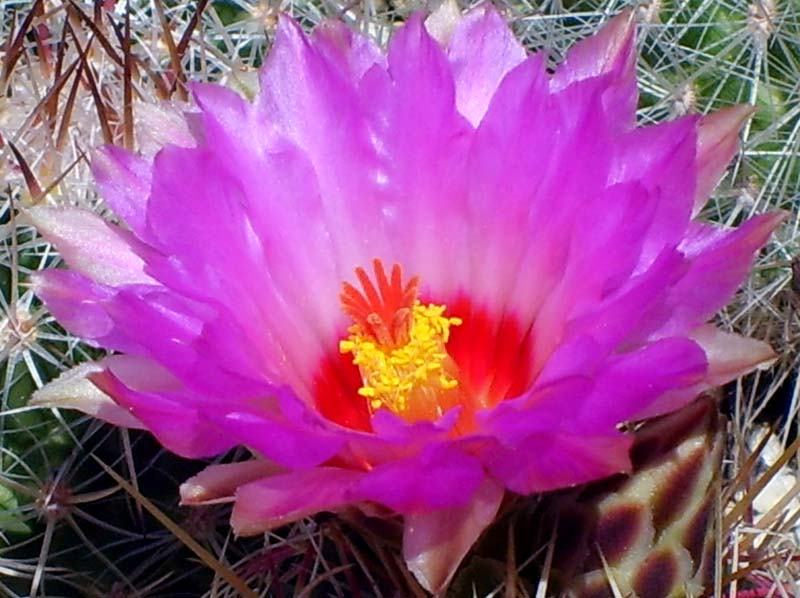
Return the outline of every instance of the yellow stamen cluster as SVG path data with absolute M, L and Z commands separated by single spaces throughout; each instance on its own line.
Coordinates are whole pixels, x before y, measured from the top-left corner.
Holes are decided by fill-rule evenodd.
M 380 342 L 357 324 L 348 328 L 349 337 L 339 342 L 340 353 L 353 355 L 353 363 L 359 367 L 364 385 L 358 390 L 359 394 L 369 399 L 372 410 L 385 407 L 401 415 L 413 408 L 415 397 L 433 392 L 437 393 L 453 389 L 458 385 L 458 381 L 450 375 L 447 363 L 450 359 L 445 348 L 452 327 L 462 324 L 460 318 L 444 316 L 445 306 L 432 304 L 422 305 L 418 300 L 413 303 L 411 322 L 407 342 L 399 347 Z

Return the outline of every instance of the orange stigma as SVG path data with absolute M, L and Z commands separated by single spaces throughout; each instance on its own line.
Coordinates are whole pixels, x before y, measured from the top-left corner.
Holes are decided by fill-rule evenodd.
M 382 345 L 396 347 L 408 344 L 414 304 L 417 299 L 419 278 L 415 276 L 403 287 L 402 280 L 402 270 L 398 264 L 392 265 L 391 278 L 387 278 L 387 274 L 381 261 L 374 258 L 373 265 L 377 289 L 363 268 L 359 267 L 354 271 L 363 289 L 363 293 L 345 281 L 340 298 L 343 311 L 358 325 Z

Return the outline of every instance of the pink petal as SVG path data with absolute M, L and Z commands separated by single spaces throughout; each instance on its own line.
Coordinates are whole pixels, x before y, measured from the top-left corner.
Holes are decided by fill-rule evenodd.
M 180 486 L 181 505 L 199 505 L 222 501 L 233 500 L 234 493 L 240 487 L 260 479 L 284 473 L 285 469 L 269 461 L 261 459 L 255 459 L 242 462 L 210 465 L 196 475 L 190 478 Z
M 663 259 L 654 263 L 652 272 L 640 277 L 631 277 L 657 210 L 658 198 L 637 183 L 625 183 L 612 186 L 584 203 L 581 209 L 582 216 L 572 225 L 574 230 L 569 245 L 569 258 L 563 269 L 560 280 L 543 301 L 535 322 L 534 369 L 539 368 L 552 358 L 552 351 L 561 351 L 573 334 L 595 334 L 598 341 L 607 342 L 602 338 L 612 334 L 621 335 L 627 326 L 635 325 L 634 312 L 626 311 L 620 326 L 616 328 L 598 316 L 598 308 L 605 307 L 609 308 L 613 298 L 624 292 L 637 295 L 637 308 L 643 307 L 658 297 L 671 272 L 678 264 Z
M 751 218 L 736 229 L 726 230 L 719 227 L 706 225 L 695 225 L 680 248 L 690 261 L 688 272 L 667 294 L 666 299 L 672 312 L 669 322 L 659 330 L 660 334 L 683 333 L 689 328 L 693 328 L 702 324 L 727 302 L 745 278 L 757 252 L 767 241 L 774 230 L 787 216 L 783 213 L 770 213 Z
M 446 444 L 426 451 L 416 458 L 407 459 L 381 465 L 364 475 L 359 485 L 359 492 L 365 499 L 377 502 L 404 514 L 444 508 L 456 508 L 469 501 L 482 482 L 485 476 L 480 461 L 451 445 Z
M 697 125 L 698 119 L 694 116 L 688 116 L 680 119 L 637 129 L 621 136 L 622 151 L 617 154 L 610 176 L 611 182 L 635 181 L 659 199 L 651 228 L 646 237 L 640 260 L 643 266 L 650 263 L 667 247 L 671 247 L 679 243 L 685 233 L 691 214 L 696 186 L 695 171 Z
M 601 430 L 612 427 L 619 423 L 639 417 L 641 412 L 646 410 L 665 393 L 692 388 L 706 376 L 708 364 L 704 351 L 694 341 L 683 338 L 666 338 L 655 342 L 640 349 L 611 359 L 596 376 L 596 386 L 590 396 L 581 406 L 579 412 L 575 414 L 573 423 L 577 426 L 585 426 L 589 429 Z
M 341 21 L 332 19 L 324 22 L 315 29 L 312 35 L 312 42 L 316 50 L 320 52 L 332 66 L 341 68 L 344 74 L 355 82 L 359 81 L 369 69 L 376 65 L 382 68 L 386 67 L 386 58 L 381 49 L 367 36 L 357 33 Z
M 147 240 L 145 225 L 145 208 L 150 189 L 152 165 L 149 161 L 119 147 L 108 145 L 95 151 L 92 161 L 92 171 L 96 185 L 105 203 L 143 240 Z
M 149 357 L 165 366 L 192 388 L 211 393 L 219 399 L 261 395 L 272 386 L 267 377 L 269 362 L 256 363 L 257 352 L 247 350 L 235 319 L 220 317 L 212 306 L 193 301 L 159 286 L 127 285 L 118 289 L 96 283 L 76 272 L 51 270 L 34 277 L 37 292 L 47 304 L 52 314 L 73 333 L 108 349 Z
M 73 271 L 79 272 L 100 283 L 113 286 L 129 284 L 155 284 L 154 280 L 144 272 L 144 262 L 134 249 L 140 245 L 129 232 L 107 222 L 91 212 L 74 208 L 51 208 L 40 206 L 35 206 L 28 209 L 26 214 L 46 239 L 55 245 L 64 259 Z
M 558 346 L 543 364 L 542 376 L 563 375 L 563 371 L 571 371 L 568 364 L 572 361 L 570 345 L 572 339 L 587 335 L 608 350 L 631 338 L 641 338 L 650 332 L 652 326 L 660 325 L 662 320 L 669 316 L 669 312 L 662 309 L 664 290 L 678 282 L 687 270 L 686 260 L 676 249 L 664 251 L 646 270 L 628 280 L 614 292 L 568 323 Z M 543 339 L 542 344 L 553 341 Z
M 694 214 L 698 213 L 721 178 L 731 160 L 739 149 L 739 132 L 742 126 L 756 109 L 747 105 L 736 105 L 701 117 L 698 133 L 697 164 L 698 171 L 694 207 Z
M 373 232 L 381 229 L 382 221 L 376 199 L 376 182 L 380 175 L 375 146 L 375 134 L 367 125 L 364 112 L 365 106 L 351 72 L 332 62 L 327 47 L 316 48 L 295 22 L 288 18 L 281 18 L 273 47 L 260 72 L 261 90 L 253 109 L 269 134 L 278 136 L 301 150 L 313 166 L 325 215 L 325 227 L 333 236 L 329 254 L 338 268 L 332 272 L 341 282 L 356 266 L 366 264 L 374 257 L 386 257 L 381 238 Z M 375 64 L 367 73 L 382 72 L 381 64 Z M 379 104 L 380 98 L 372 97 L 369 102 Z M 361 239 L 370 239 L 370 244 L 366 246 Z
M 486 304 L 494 306 L 519 297 L 533 313 L 562 271 L 566 247 L 563 202 L 548 202 L 553 174 L 563 160 L 565 144 L 558 143 L 560 123 L 546 101 L 548 80 L 542 55 L 534 55 L 518 66 L 503 79 L 475 135 L 466 167 L 469 221 L 473 224 L 466 232 L 475 238 L 467 245 L 467 255 L 473 256 L 471 260 L 457 259 L 454 266 L 466 261 L 471 268 L 461 279 L 469 281 L 470 300 L 479 306 Z M 524 287 L 517 293 L 513 291 L 518 282 Z M 529 263 L 522 261 L 527 255 L 533 256 Z M 542 212 L 551 211 L 547 218 L 541 217 Z M 509 235 L 508 230 L 519 230 L 518 234 Z M 525 282 L 535 280 L 536 284 L 529 287 Z M 550 122 L 552 126 L 542 127 L 541 122 Z M 535 250 L 526 252 L 533 245 Z
M 251 106 L 244 98 L 234 91 L 220 85 L 205 83 L 192 83 L 190 89 L 200 111 L 198 118 L 203 128 L 203 145 L 209 145 L 213 149 L 217 149 L 217 142 L 226 140 L 230 135 L 229 131 L 236 129 L 242 129 L 242 141 L 260 132 L 254 125 Z M 194 145 L 180 145 L 190 149 Z M 233 147 L 225 147 L 223 151 L 233 149 Z M 243 148 L 236 148 L 240 153 Z M 224 139 L 217 139 L 220 135 Z
M 544 383 L 537 382 L 529 391 L 519 397 L 507 399 L 493 408 L 482 411 L 477 414 L 480 430 L 505 443 L 511 445 L 535 432 L 547 432 L 562 426 L 564 422 L 564 403 L 577 409 L 583 398 L 589 395 L 593 388 L 593 380 L 587 375 L 563 376 L 555 381 Z M 577 352 L 582 349 L 590 356 L 575 362 L 587 362 L 596 361 L 597 346 L 588 339 L 587 346 L 579 348 Z
M 54 380 L 35 392 L 28 405 L 41 407 L 75 409 L 118 426 L 130 428 L 144 428 L 145 426 L 126 409 L 116 404 L 112 398 L 103 392 L 89 379 L 91 375 L 104 371 L 106 365 L 101 361 L 81 364 L 61 374 Z
M 78 273 L 62 270 L 48 270 L 32 276 L 32 282 L 36 293 L 45 303 L 51 314 L 70 332 L 90 342 L 113 349 L 123 351 L 140 349 L 138 344 L 131 343 L 124 335 L 115 334 L 114 323 L 104 307 L 104 303 L 114 296 L 114 291 L 107 288 Z
M 235 496 L 235 502 L 231 519 L 231 525 L 235 533 L 240 536 L 255 535 L 322 511 L 334 511 L 353 502 L 353 488 L 364 472 L 330 467 L 319 467 L 313 469 L 277 475 L 239 487 Z
M 307 171 L 302 162 L 282 161 L 287 168 L 276 170 L 281 161 L 274 158 L 261 163 L 262 172 L 282 172 L 265 181 L 263 174 L 251 179 L 249 185 L 264 181 L 264 192 L 245 188 L 241 178 L 210 149 L 195 150 L 170 147 L 161 151 L 156 159 L 152 193 L 148 208 L 148 223 L 166 255 L 151 258 L 148 270 L 167 286 L 196 301 L 215 306 L 219 317 L 205 323 L 203 344 L 216 355 L 224 353 L 240 373 L 257 380 L 263 375 L 276 382 L 291 383 L 299 389 L 312 378 L 309 369 L 318 363 L 328 343 L 334 344 L 335 325 L 341 320 L 337 299 L 342 279 L 335 281 L 335 269 L 324 269 L 332 252 L 330 242 L 305 226 L 313 225 L 312 212 L 303 210 L 304 204 L 313 203 L 317 195 L 313 193 L 302 202 L 290 202 L 300 190 L 309 188 L 299 178 Z M 267 216 L 272 216 L 269 229 L 262 228 Z M 256 210 L 248 209 L 258 201 L 266 204 Z M 218 137 L 209 129 L 209 141 Z M 285 195 L 279 200 L 278 189 Z M 285 181 L 293 186 L 280 186 Z
M 131 285 L 120 288 L 109 287 L 95 282 L 76 272 L 60 270 L 50 270 L 36 276 L 34 280 L 37 292 L 53 315 L 74 334 L 105 348 L 141 356 L 148 356 L 162 363 L 176 374 L 183 375 L 192 383 L 206 384 L 212 383 L 219 396 L 227 396 L 229 391 L 241 386 L 241 379 L 237 382 L 214 355 L 201 354 L 192 345 L 202 330 L 202 320 L 196 310 L 198 306 L 187 303 L 181 297 L 156 286 Z
M 462 507 L 441 509 L 405 516 L 404 521 L 403 554 L 408 568 L 425 589 L 437 595 L 445 590 L 460 563 L 483 531 L 493 520 L 498 511 L 504 492 L 503 487 L 486 478 L 468 505 Z
M 561 88 L 568 83 L 606 74 L 622 65 L 629 69 L 635 64 L 635 48 L 633 44 L 636 26 L 634 11 L 629 8 L 619 13 L 600 28 L 598 32 L 580 41 L 572 46 L 554 78 Z M 632 77 L 634 73 L 625 71 L 628 77 Z
M 530 494 L 564 488 L 591 481 L 630 469 L 629 450 L 632 441 L 632 437 L 613 431 L 594 434 L 588 433 L 576 434 L 554 430 L 531 435 L 514 447 L 505 447 L 494 450 L 489 459 L 488 468 L 492 476 L 499 480 L 509 489 L 521 494 Z
M 96 340 L 107 347 L 136 355 L 146 356 L 159 363 L 194 388 L 202 388 L 220 398 L 252 393 L 258 386 L 257 381 L 243 377 L 238 363 L 228 358 L 222 361 L 219 355 L 196 345 L 204 330 L 204 322 L 213 318 L 214 311 L 205 306 L 188 301 L 179 295 L 160 288 L 124 287 L 108 298 L 97 300 L 95 296 L 84 297 L 84 307 L 100 307 L 115 325 L 106 338 Z M 83 291 L 78 290 L 74 298 L 79 301 Z M 82 308 L 80 303 L 74 307 L 78 311 Z
M 436 295 L 452 290 L 463 280 L 463 255 L 468 251 L 464 231 L 463 211 L 465 182 L 462 171 L 473 130 L 456 109 L 454 83 L 444 51 L 429 35 L 418 17 L 414 17 L 392 37 L 388 58 L 389 73 L 373 68 L 365 76 L 360 89 L 362 101 L 367 107 L 367 117 L 379 143 L 377 185 L 367 204 L 359 206 L 364 213 L 380 210 L 375 229 L 365 234 L 371 241 L 373 256 L 402 264 L 408 274 L 420 275 L 424 285 L 435 285 Z M 449 214 L 446 218 L 432 217 L 432 214 Z M 360 214 L 356 218 L 363 221 L 364 216 Z
M 685 388 L 677 388 L 664 394 L 635 415 L 634 419 L 645 419 L 668 413 L 680 409 L 704 392 L 726 383 L 755 369 L 767 366 L 776 356 L 769 346 L 753 339 L 723 332 L 710 325 L 703 325 L 692 331 L 690 336 L 706 354 L 709 365 L 706 375 L 697 383 Z
M 210 420 L 213 404 L 200 409 L 190 395 L 171 374 L 151 361 L 135 357 L 118 355 L 106 359 L 107 369 L 103 372 L 92 375 L 92 381 L 104 392 L 111 396 L 117 404 L 127 409 L 152 432 L 167 449 L 187 458 L 196 458 L 213 456 L 231 448 L 238 443 L 237 439 L 224 435 Z
M 635 111 L 638 99 L 635 71 L 636 59 L 634 10 L 626 9 L 613 18 L 597 33 L 577 43 L 570 49 L 564 62 L 557 68 L 552 84 L 553 90 L 560 90 L 577 81 L 608 75 L 606 84 L 607 88 L 603 95 L 603 107 L 611 122 L 615 122 L 618 128 L 631 128 L 634 124 Z
M 232 438 L 237 439 L 238 443 L 246 445 L 275 462 L 288 468 L 301 469 L 317 466 L 336 455 L 343 446 L 343 439 L 326 430 L 322 421 L 296 422 L 265 409 L 254 411 L 241 411 L 233 408 L 216 423 Z
M 614 353 L 588 339 L 568 345 L 574 355 L 569 359 L 564 359 L 560 350 L 557 358 L 562 364 L 548 366 L 531 391 L 518 399 L 507 401 L 495 408 L 491 417 L 486 418 L 486 425 L 505 444 L 516 444 L 528 434 L 556 429 L 573 431 L 577 435 L 585 432 L 596 433 L 615 430 L 617 424 L 637 418 L 640 412 L 663 395 L 676 389 L 690 389 L 705 378 L 708 367 L 705 353 L 694 341 L 683 338 L 670 338 L 651 343 L 636 350 Z M 560 372 L 559 378 L 552 378 L 555 371 Z
M 262 122 L 257 111 L 236 94 L 215 85 L 195 85 L 193 89 L 206 129 L 207 144 L 202 154 L 189 154 L 186 159 L 201 162 L 200 169 L 212 168 L 239 189 L 229 208 L 237 213 L 236 234 L 246 241 L 241 251 L 246 251 L 251 259 L 250 267 L 266 271 L 260 287 L 236 296 L 227 293 L 225 301 L 239 318 L 245 331 L 257 330 L 260 338 L 273 337 L 260 345 L 258 361 L 277 371 L 283 370 L 285 382 L 300 386 L 299 379 L 312 377 L 307 368 L 319 362 L 321 347 L 335 343 L 345 325 L 336 300 L 343 280 L 335 249 L 339 233 L 329 228 L 327 209 L 319 188 L 316 171 L 308 156 L 292 143 L 275 137 L 272 124 Z M 251 287 L 250 268 L 244 268 L 236 272 L 218 262 L 221 272 L 193 272 L 193 255 L 186 254 L 187 268 L 164 274 L 172 285 L 191 295 L 220 296 L 214 285 L 198 285 L 197 280 L 212 275 L 216 279 L 233 277 L 235 284 Z M 214 222 L 218 205 L 217 197 L 203 195 L 201 191 L 181 198 L 180 202 L 195 202 L 199 219 Z
M 446 46 L 447 56 L 451 64 L 456 90 L 456 102 L 459 112 L 467 118 L 476 127 L 488 108 L 490 101 L 501 81 L 507 73 L 526 58 L 526 51 L 516 39 L 504 19 L 490 3 L 484 3 L 471 10 L 457 23 Z

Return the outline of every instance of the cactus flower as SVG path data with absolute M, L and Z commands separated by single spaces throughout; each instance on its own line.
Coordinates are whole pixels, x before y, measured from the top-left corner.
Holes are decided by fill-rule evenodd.
M 121 425 L 149 429 L 168 450 L 199 459 L 245 445 L 255 455 L 250 462 L 212 466 L 182 486 L 184 504 L 227 498 L 233 501 L 232 526 L 237 534 L 256 534 L 306 516 L 353 505 L 403 516 L 405 561 L 425 588 L 440 592 L 483 529 L 493 520 L 506 490 L 525 495 L 576 485 L 630 469 L 631 437 L 618 424 L 675 411 L 702 393 L 771 359 L 767 345 L 717 330 L 707 322 L 743 282 L 755 255 L 782 217 L 759 214 L 732 230 L 697 219 L 697 213 L 736 150 L 739 127 L 751 112 L 739 105 L 705 117 L 692 115 L 652 126 L 636 127 L 635 28 L 629 11 L 611 20 L 598 34 L 576 44 L 553 73 L 543 53 L 527 54 L 495 9 L 486 3 L 460 16 L 448 5 L 427 19 L 415 14 L 395 32 L 386 52 L 338 21 L 325 22 L 308 37 L 291 18 L 282 17 L 253 102 L 219 85 L 193 84 L 193 106 L 158 112 L 154 135 L 164 146 L 135 154 L 113 146 L 97 151 L 93 167 L 97 188 L 118 222 L 75 208 L 33 207 L 27 214 L 69 267 L 42 272 L 34 283 L 51 313 L 74 335 L 114 353 L 61 381 L 81 388 L 62 402 Z

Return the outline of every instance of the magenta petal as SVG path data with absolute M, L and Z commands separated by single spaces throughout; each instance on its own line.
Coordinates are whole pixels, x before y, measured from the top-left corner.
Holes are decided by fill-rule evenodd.
M 343 439 L 327 431 L 322 424 L 311 419 L 305 422 L 292 421 L 280 414 L 274 414 L 265 409 L 261 411 L 232 411 L 219 420 L 218 424 L 233 438 L 264 455 L 269 459 L 287 468 L 302 469 L 316 466 L 336 455 L 343 445 Z
M 784 213 L 771 213 L 752 218 L 737 228 L 727 231 L 714 226 L 695 225 L 680 248 L 691 262 L 685 276 L 672 288 L 667 297 L 672 313 L 669 324 L 661 330 L 664 335 L 673 331 L 682 333 L 703 323 L 728 300 L 743 281 L 758 249 L 763 246 L 774 230 L 786 217 Z
M 581 407 L 581 412 L 576 415 L 574 423 L 589 429 L 607 429 L 627 420 L 635 419 L 663 394 L 673 390 L 691 388 L 705 377 L 708 367 L 705 352 L 693 341 L 682 338 L 668 338 L 657 341 L 638 350 L 612 359 L 596 377 L 596 386 L 590 397 Z
M 683 338 L 667 338 L 624 353 L 611 354 L 608 347 L 597 343 L 590 337 L 583 336 L 563 344 L 548 362 L 530 396 L 521 398 L 522 403 L 532 407 L 529 413 L 522 413 L 506 428 L 499 426 L 498 435 L 503 439 L 511 429 L 517 435 L 528 426 L 537 431 L 543 429 L 537 414 L 541 413 L 556 426 L 558 419 L 569 419 L 568 427 L 574 429 L 596 430 L 613 429 L 617 424 L 636 418 L 641 411 L 663 394 L 674 389 L 691 388 L 705 377 L 708 365 L 704 351 L 694 341 Z M 591 381 L 591 387 L 580 393 L 580 380 Z M 503 410 L 501 405 L 496 410 L 500 414 Z
M 454 83 L 445 52 L 429 35 L 417 15 L 393 36 L 389 50 L 388 73 L 374 67 L 365 76 L 359 89 L 375 138 L 380 139 L 374 195 L 355 202 L 365 214 L 379 208 L 381 212 L 374 231 L 367 231 L 374 256 L 402 263 L 407 272 L 419 275 L 425 285 L 435 285 L 434 294 L 441 295 L 455 289 L 463 272 L 458 266 L 467 250 L 463 220 L 459 215 L 463 208 L 465 183 L 463 169 L 473 130 L 456 109 Z M 431 217 L 433 213 L 454 215 L 446 218 Z M 362 213 L 355 218 L 367 227 Z
M 202 146 L 222 154 L 229 152 L 236 154 L 244 154 L 251 143 L 242 143 L 253 140 L 248 138 L 259 134 L 266 135 L 267 127 L 257 126 L 251 104 L 234 91 L 220 85 L 205 83 L 192 83 L 190 88 L 195 101 L 200 110 L 197 116 L 203 128 L 203 141 Z M 230 132 L 232 129 L 241 131 L 238 143 L 232 143 Z M 269 139 L 262 139 L 262 143 L 267 143 Z
M 217 266 L 226 261 L 231 268 L 237 267 L 233 255 L 252 259 L 241 237 L 245 230 L 240 197 L 235 178 L 224 171 L 220 172 L 209 150 L 170 146 L 163 149 L 155 159 L 151 195 L 148 205 L 147 224 L 163 249 L 185 260 L 186 256 L 194 254 L 194 259 L 202 258 Z M 230 243 L 219 243 L 220 234 Z
M 565 60 L 558 68 L 553 79 L 553 88 L 557 90 L 562 89 L 575 82 L 589 78 L 606 76 L 606 89 L 603 93 L 603 104 L 607 117 L 619 129 L 633 128 L 638 97 L 635 73 L 636 56 L 635 49 L 635 14 L 633 10 L 628 9 L 615 16 L 595 34 L 575 44 L 569 51 Z
M 611 180 L 618 182 L 636 181 L 651 193 L 656 194 L 660 200 L 649 232 L 645 239 L 641 261 L 643 265 L 647 265 L 666 248 L 677 245 L 685 233 L 691 214 L 696 186 L 696 160 L 697 116 L 688 116 L 680 119 L 634 130 L 623 136 L 622 150 L 612 168 Z
M 690 388 L 676 389 L 666 393 L 653 402 L 637 415 L 637 419 L 661 415 L 682 407 L 702 393 L 722 385 L 757 368 L 767 367 L 775 358 L 775 354 L 767 344 L 741 336 L 722 332 L 711 325 L 703 325 L 692 331 L 690 337 L 705 352 L 708 363 L 708 370 L 704 378 Z
M 605 314 L 613 314 L 613 301 L 636 302 L 636 307 L 641 310 L 654 301 L 679 265 L 677 255 L 671 260 L 664 258 L 653 263 L 652 270 L 632 277 L 638 262 L 647 231 L 651 227 L 658 203 L 657 199 L 638 184 L 626 183 L 609 187 L 605 192 L 584 202 L 580 209 L 582 216 L 573 225 L 573 234 L 568 246 L 569 258 L 561 273 L 561 279 L 544 300 L 533 324 L 535 332 L 534 360 L 537 366 L 554 357 L 551 351 L 565 352 L 569 339 L 576 334 L 595 334 L 598 341 L 610 345 L 625 337 L 625 326 L 636 326 L 635 312 L 625 308 L 626 313 L 620 319 L 621 325 L 615 327 L 597 313 L 598 308 L 606 307 Z M 608 335 L 617 335 L 616 340 L 608 339 Z
M 557 140 L 559 133 L 557 126 L 541 127 L 539 123 L 556 119 L 547 100 L 547 75 L 542 55 L 535 55 L 516 67 L 503 79 L 475 135 L 466 166 L 468 205 L 471 227 L 466 230 L 475 237 L 467 247 L 481 246 L 481 252 L 472 251 L 472 259 L 465 260 L 470 268 L 464 276 L 469 282 L 470 299 L 477 304 L 505 301 L 519 296 L 533 310 L 563 269 L 566 243 L 561 204 L 551 206 L 547 201 L 530 201 L 537 197 L 544 199 L 551 184 L 550 177 L 562 155 Z M 525 271 L 524 281 L 536 281 L 536 287 L 513 293 L 513 286 L 520 281 L 519 271 Z M 532 263 L 523 262 L 527 249 L 535 244 Z M 551 207 L 555 210 L 546 218 L 540 216 L 542 211 Z M 518 234 L 508 235 L 509 230 L 517 230 Z
M 202 351 L 197 342 L 203 328 L 202 318 L 208 318 L 209 314 L 181 297 L 156 286 L 127 286 L 117 289 L 96 283 L 75 272 L 51 270 L 36 276 L 37 293 L 46 301 L 52 314 L 73 333 L 106 348 L 141 356 L 147 356 L 158 362 L 192 386 L 212 393 L 217 399 L 251 393 L 267 386 L 264 382 L 259 385 L 229 370 L 213 352 Z
M 273 476 L 243 486 L 238 489 L 231 519 L 231 525 L 237 535 L 255 535 L 279 526 L 322 511 L 332 511 L 354 502 L 353 488 L 364 472 L 330 467 L 319 467 L 314 469 Z
M 704 392 L 723 385 L 758 368 L 766 368 L 776 357 L 771 348 L 765 343 L 737 335 L 723 332 L 710 325 L 703 325 L 692 331 L 689 337 L 705 352 L 708 363 L 708 369 L 705 376 L 695 384 L 689 387 L 675 389 L 664 394 L 635 415 L 637 420 L 661 415 L 681 408 Z
M 284 17 L 280 21 L 273 47 L 261 71 L 261 89 L 254 108 L 258 117 L 269 125 L 267 130 L 281 137 L 302 150 L 313 165 L 325 207 L 328 229 L 336 232 L 336 242 L 332 249 L 348 268 L 338 273 L 340 280 L 348 275 L 353 264 L 367 263 L 376 253 L 365 255 L 363 247 L 359 242 L 366 230 L 379 230 L 381 224 L 377 217 L 374 201 L 375 181 L 378 174 L 376 152 L 364 114 L 364 106 L 352 77 L 331 62 L 327 51 L 315 48 L 296 23 Z M 375 64 L 370 71 L 382 69 Z
M 136 349 L 139 345 L 132 345 L 126 342 L 117 335 L 112 335 L 114 324 L 102 304 L 113 295 L 112 291 L 101 285 L 78 273 L 61 270 L 48 270 L 34 276 L 33 283 L 37 294 L 47 305 L 49 311 L 57 320 L 71 332 L 83 338 L 120 350 Z
M 235 383 L 233 379 L 224 380 L 221 364 L 216 363 L 212 356 L 201 355 L 192 345 L 202 330 L 203 318 L 207 314 L 181 297 L 158 287 L 136 287 L 128 286 L 104 298 L 93 296 L 85 297 L 83 306 L 88 309 L 100 308 L 113 323 L 113 327 L 104 338 L 92 337 L 105 346 L 117 350 L 138 355 L 147 355 L 171 370 L 175 375 L 182 375 L 200 385 L 214 383 L 219 388 Z M 198 371 L 204 371 L 205 377 L 197 377 Z M 79 311 L 82 305 L 78 304 L 75 308 Z
M 197 150 L 167 147 L 156 158 L 152 193 L 148 208 L 148 223 L 167 257 L 152 259 L 148 269 L 167 285 L 202 302 L 225 302 L 217 311 L 227 312 L 224 316 L 239 324 L 246 338 L 252 334 L 251 354 L 276 361 L 274 346 L 255 329 L 268 330 L 274 327 L 265 325 L 271 308 L 281 314 L 287 310 L 276 306 L 276 290 L 268 276 L 253 277 L 252 273 L 267 271 L 267 256 L 262 241 L 255 233 L 245 201 L 251 198 L 242 193 L 242 186 L 235 173 L 227 170 L 210 148 Z M 302 319 L 297 314 L 291 323 L 302 330 Z M 184 217 L 191 212 L 192 218 Z
M 526 58 L 526 51 L 516 39 L 503 18 L 491 4 L 484 3 L 468 12 L 457 24 L 446 47 L 456 86 L 456 103 L 460 112 L 475 126 L 480 122 L 500 82 L 507 73 Z
M 611 431 L 595 435 L 584 433 L 576 434 L 555 431 L 534 434 L 515 446 L 496 450 L 488 464 L 490 473 L 508 488 L 522 494 L 548 491 L 575 485 L 630 470 L 630 462 L 628 453 L 632 440 L 630 436 Z
M 433 422 L 419 422 L 410 424 L 389 410 L 381 409 L 374 413 L 371 421 L 373 430 L 379 437 L 390 439 L 409 439 L 414 436 L 424 436 L 434 438 L 443 436 L 451 432 L 458 419 L 460 408 L 457 407 L 448 411 L 440 418 Z
M 330 231 L 327 227 L 313 168 L 296 148 L 286 147 L 259 157 L 241 142 L 236 151 L 230 149 L 238 140 L 209 118 L 208 140 L 211 145 L 197 150 L 166 148 L 157 157 L 148 220 L 166 255 L 152 258 L 147 269 L 167 286 L 195 300 L 215 305 L 219 317 L 205 326 L 204 341 L 226 344 L 224 351 L 238 362 L 237 370 L 257 379 L 260 371 L 273 382 L 288 383 L 299 389 L 308 383 L 325 347 L 333 344 L 344 323 L 336 299 L 342 283 Z M 194 90 L 208 101 L 209 88 Z M 235 98 L 219 100 L 235 105 Z M 316 292 L 308 293 L 310 283 Z
M 378 466 L 361 479 L 359 492 L 364 498 L 387 506 L 400 513 L 414 513 L 434 509 L 458 507 L 469 501 L 485 477 L 480 461 L 452 446 L 446 444 L 426 451 L 416 459 L 408 459 Z M 422 478 L 425 482 L 419 483 Z
M 621 12 L 604 25 L 598 32 L 572 46 L 569 51 L 565 60 L 558 70 L 555 78 L 562 88 L 569 83 L 587 78 L 600 76 L 622 66 L 620 75 L 633 80 L 634 74 L 630 69 L 635 65 L 635 48 L 633 44 L 636 24 L 634 11 L 630 9 Z
M 564 404 L 569 404 L 571 413 L 578 413 L 582 404 L 591 393 L 594 387 L 593 381 L 589 376 L 575 375 L 562 378 L 554 382 L 543 384 L 537 384 L 530 390 L 520 397 L 503 401 L 493 409 L 480 412 L 477 417 L 482 432 L 509 446 L 517 444 L 534 433 L 546 433 L 565 427 L 564 412 Z M 598 347 L 591 345 L 585 348 L 589 354 Z
M 486 478 L 468 504 L 462 507 L 441 509 L 406 516 L 404 522 L 403 555 L 409 569 L 424 588 L 437 595 L 446 588 L 461 561 L 486 527 L 494 520 L 504 494 L 503 487 Z
M 165 447 L 179 455 L 189 458 L 196 458 L 213 456 L 231 448 L 238 443 L 235 439 L 225 435 L 211 422 L 208 412 L 202 412 L 181 397 L 182 391 L 178 382 L 164 370 L 147 360 L 125 356 L 114 356 L 106 360 L 108 367 L 105 372 L 93 375 L 91 380 L 102 390 L 114 398 L 115 402 L 126 408 L 154 434 Z
M 612 355 L 588 339 L 582 344 L 572 344 L 574 357 L 568 369 L 565 364 L 560 368 L 564 377 L 553 382 L 539 381 L 532 391 L 521 397 L 503 402 L 492 410 L 480 415 L 481 429 L 495 437 L 511 451 L 518 450 L 534 439 L 554 433 L 579 437 L 585 434 L 591 436 L 613 433 L 618 424 L 637 418 L 639 414 L 666 394 L 678 390 L 692 389 L 705 378 L 708 366 L 704 351 L 693 341 L 682 338 L 662 340 L 624 354 Z
M 547 358 L 539 378 L 542 383 L 567 375 L 574 375 L 584 372 L 588 364 L 585 359 L 585 351 L 579 350 L 586 345 L 585 337 L 589 337 L 599 347 L 591 354 L 596 360 L 626 339 L 640 337 L 665 320 L 670 314 L 663 311 L 663 291 L 681 278 L 686 273 L 686 263 L 682 255 L 674 249 L 665 252 L 655 260 L 647 270 L 631 278 L 614 293 L 587 309 L 587 313 L 575 318 L 565 326 L 563 337 L 542 338 L 540 351 L 549 346 L 553 346 L 553 353 L 539 357 L 540 362 Z
M 118 289 L 96 283 L 76 272 L 56 270 L 50 270 L 35 277 L 37 292 L 46 302 L 52 314 L 73 333 L 106 348 L 134 355 L 149 356 L 193 384 L 216 392 L 218 397 L 225 397 L 242 386 L 241 378 L 226 371 L 213 355 L 201 354 L 193 345 L 202 329 L 202 317 L 208 317 L 208 313 L 182 298 L 156 286 L 127 285 Z
M 312 42 L 317 51 L 335 68 L 342 69 L 343 74 L 357 83 L 369 69 L 376 65 L 382 68 L 386 67 L 386 59 L 379 47 L 367 36 L 359 34 L 342 22 L 337 20 L 330 20 L 324 22 L 313 31 Z
M 152 172 L 152 163 L 124 149 L 109 145 L 99 149 L 94 153 L 92 163 L 92 172 L 97 186 L 104 200 L 119 217 L 143 240 L 147 240 L 145 224 L 145 206 L 149 195 Z

